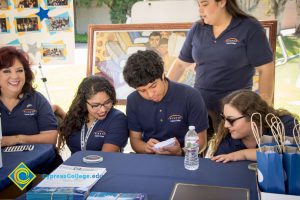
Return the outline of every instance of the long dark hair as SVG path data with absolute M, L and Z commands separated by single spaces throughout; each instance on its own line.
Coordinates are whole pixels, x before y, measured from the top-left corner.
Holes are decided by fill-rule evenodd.
M 111 100 L 113 105 L 115 105 L 117 101 L 116 98 L 116 93 L 114 88 L 108 80 L 103 77 L 95 76 L 90 76 L 83 79 L 79 86 L 71 105 L 67 113 L 65 118 L 60 126 L 58 130 L 60 134 L 59 139 L 59 146 L 61 149 L 64 145 L 68 137 L 75 131 L 81 130 L 82 125 L 88 122 L 88 111 L 86 103 L 88 99 L 100 92 L 105 92 L 109 96 Z
M 271 113 L 278 117 L 289 115 L 293 115 L 286 110 L 282 109 L 275 110 L 272 106 L 269 106 L 267 102 L 262 99 L 258 94 L 250 90 L 238 90 L 230 94 L 223 98 L 222 102 L 223 106 L 226 104 L 230 105 L 239 111 L 246 119 L 250 121 L 250 119 L 253 113 L 260 113 L 262 117 L 262 124 L 263 132 L 265 132 L 269 127 L 265 119 L 266 115 L 269 113 Z M 212 152 L 215 153 L 222 139 L 226 137 L 229 133 L 228 129 L 224 127 L 225 121 L 221 119 L 217 132 L 211 140 L 211 144 Z M 255 115 L 252 120 L 257 124 L 260 124 L 259 116 Z
M 29 57 L 25 52 L 21 50 L 14 47 L 8 46 L 6 47 L 4 47 L 0 48 L 0 70 L 4 69 L 5 68 L 9 68 L 14 65 L 15 61 L 18 60 L 23 66 L 25 74 L 25 83 L 22 89 L 21 93 L 30 93 L 34 92 L 34 88 L 32 83 L 34 79 L 34 77 L 33 73 L 30 68 Z M 0 90 L 0 94 L 1 96 L 1 92 Z
M 241 9 L 238 4 L 236 0 L 226 0 L 226 4 L 225 8 L 228 13 L 233 17 L 250 18 L 257 20 L 256 18 L 251 15 L 248 14 Z M 202 24 L 204 24 L 204 22 L 202 18 L 199 22 Z M 222 0 L 215 0 L 215 2 L 219 2 Z

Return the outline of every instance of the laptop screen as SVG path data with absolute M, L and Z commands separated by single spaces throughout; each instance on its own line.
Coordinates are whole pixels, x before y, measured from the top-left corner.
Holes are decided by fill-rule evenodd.
M 193 200 L 219 200 L 230 199 L 249 200 L 250 198 L 249 189 L 241 188 L 225 187 L 215 186 L 203 185 L 189 184 L 181 183 L 177 183 L 174 187 L 172 193 L 170 197 L 170 200 L 180 200 L 184 199 Z

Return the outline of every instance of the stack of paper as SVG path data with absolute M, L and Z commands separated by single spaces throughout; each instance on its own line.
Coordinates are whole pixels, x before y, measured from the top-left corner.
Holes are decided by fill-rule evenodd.
M 40 183 L 34 188 L 28 192 L 27 192 L 26 196 L 28 200 L 37 199 L 72 199 L 77 200 L 86 199 L 89 193 L 90 188 L 106 173 L 106 168 L 94 168 L 74 166 L 60 165 L 54 172 L 50 174 Z
M 166 147 L 174 146 L 176 141 L 175 137 L 168 139 L 164 141 L 158 143 L 153 146 L 154 150 L 159 151 L 161 148 Z
M 63 188 L 55 187 L 57 188 L 43 187 L 36 187 L 26 193 L 26 199 L 34 200 L 45 199 L 65 200 L 67 199 L 78 200 L 82 200 L 86 199 L 89 193 L 89 190 L 81 190 L 78 188 Z
M 92 193 L 88 196 L 87 200 L 147 200 L 147 195 L 142 193 L 123 193 L 105 192 L 90 192 Z

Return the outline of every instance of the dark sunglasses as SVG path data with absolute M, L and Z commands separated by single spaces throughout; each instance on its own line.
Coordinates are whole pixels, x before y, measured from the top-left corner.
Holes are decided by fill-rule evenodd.
M 234 122 L 240 119 L 245 117 L 246 116 L 242 116 L 235 118 L 231 118 L 225 117 L 223 113 L 220 114 L 220 115 L 223 120 L 228 122 L 232 127 L 234 123 Z

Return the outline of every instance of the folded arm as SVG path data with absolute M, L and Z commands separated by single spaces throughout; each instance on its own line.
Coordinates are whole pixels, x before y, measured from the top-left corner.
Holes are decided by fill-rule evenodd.
M 129 131 L 131 145 L 133 149 L 136 153 L 146 153 L 151 154 L 155 153 L 152 148 L 153 148 L 154 145 L 159 142 L 160 141 L 158 141 L 154 139 L 150 139 L 147 143 L 142 140 L 142 134 L 143 133 L 130 130 L 130 133 Z
M 218 162 L 221 162 L 226 163 L 232 161 L 238 161 L 243 160 L 256 161 L 256 150 L 258 149 L 244 149 L 242 150 L 241 150 L 227 154 L 224 154 L 212 157 L 211 160 Z
M 2 146 L 12 146 L 18 144 L 52 144 L 56 145 L 58 133 L 57 130 L 50 130 L 48 131 L 42 131 L 38 134 L 32 135 L 21 135 L 7 136 L 3 136 L 1 142 Z
M 105 144 L 104 143 L 101 151 L 106 152 L 120 152 L 120 149 L 117 145 L 106 143 Z

